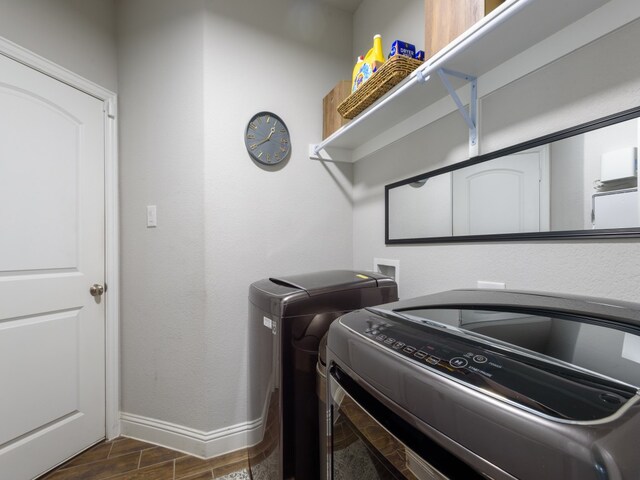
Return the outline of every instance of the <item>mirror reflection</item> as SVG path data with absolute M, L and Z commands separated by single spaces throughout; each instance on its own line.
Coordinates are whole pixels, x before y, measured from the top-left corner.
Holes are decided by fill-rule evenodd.
M 422 241 L 441 241 L 471 239 L 538 238 L 580 236 L 640 235 L 640 198 L 637 191 L 638 166 L 637 157 L 640 127 L 639 110 L 616 117 L 605 119 L 548 137 L 551 141 L 537 140 L 387 186 L 386 191 L 386 243 L 416 243 Z

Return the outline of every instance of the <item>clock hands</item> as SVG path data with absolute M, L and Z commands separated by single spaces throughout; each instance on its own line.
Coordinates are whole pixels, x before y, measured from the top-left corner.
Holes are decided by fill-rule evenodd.
M 272 136 L 275 132 L 275 126 L 270 129 L 270 132 L 267 137 L 259 142 L 256 143 L 255 146 L 261 145 L 261 144 L 266 142 L 269 141 Z

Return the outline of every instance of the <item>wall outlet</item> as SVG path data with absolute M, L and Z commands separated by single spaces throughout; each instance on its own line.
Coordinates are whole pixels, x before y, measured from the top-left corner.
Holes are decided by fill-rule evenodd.
M 395 281 L 398 286 L 398 291 L 400 290 L 399 273 L 399 260 L 386 259 L 378 258 L 374 258 L 373 263 L 373 271 L 387 276 L 395 280 Z
M 504 289 L 506 288 L 506 284 L 505 282 L 483 281 L 477 281 L 477 288 L 482 289 Z

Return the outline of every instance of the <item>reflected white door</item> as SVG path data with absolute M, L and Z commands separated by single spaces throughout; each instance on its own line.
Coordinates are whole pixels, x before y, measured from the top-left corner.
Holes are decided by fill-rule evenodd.
M 546 149 L 541 147 L 492 160 L 459 170 L 453 171 L 453 235 L 475 235 L 545 231 L 549 229 L 548 191 L 547 156 Z
M 90 285 L 104 281 L 104 115 L 102 102 L 0 54 L 0 479 L 20 480 L 33 478 L 104 437 L 105 433 L 105 376 L 104 301 L 89 294 Z

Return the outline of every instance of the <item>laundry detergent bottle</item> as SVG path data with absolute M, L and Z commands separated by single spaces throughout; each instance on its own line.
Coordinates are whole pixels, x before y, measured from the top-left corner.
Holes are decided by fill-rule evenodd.
M 361 55 L 356 58 L 356 63 L 353 69 L 352 80 L 352 87 L 351 92 L 353 93 L 357 89 L 356 84 L 356 78 L 364 62 L 364 56 Z
M 385 62 L 385 58 L 383 52 L 382 39 L 380 34 L 376 34 L 373 39 L 373 48 L 368 52 L 367 57 L 365 57 L 365 61 L 369 61 L 372 65 L 375 64 L 376 66 L 374 71 Z M 366 59 L 369 57 L 370 55 L 370 59 Z
M 373 37 L 373 46 L 364 57 L 364 61 L 355 77 L 353 85 L 352 92 L 356 91 L 359 87 L 369 79 L 385 61 L 382 44 L 382 40 L 381 35 L 378 34 Z

